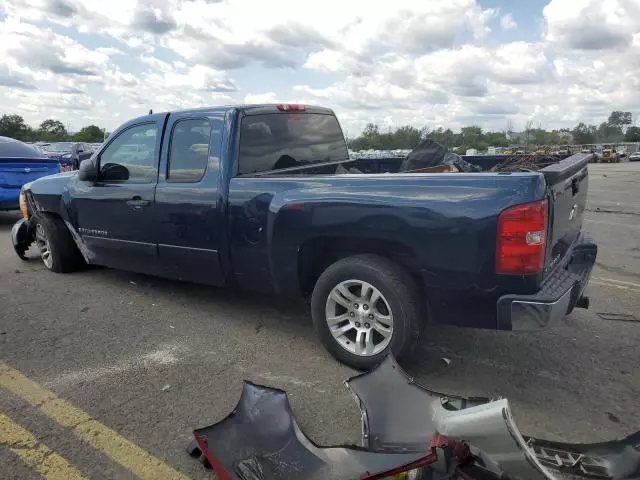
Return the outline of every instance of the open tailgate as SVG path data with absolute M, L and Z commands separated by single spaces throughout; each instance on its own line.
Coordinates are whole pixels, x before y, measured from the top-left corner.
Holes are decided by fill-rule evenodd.
M 540 172 L 544 174 L 548 186 L 550 211 L 549 212 L 549 222 L 548 245 L 545 262 L 544 277 L 548 275 L 558 266 L 579 236 L 582 226 L 584 211 L 586 207 L 588 188 L 588 164 L 593 154 L 578 153 L 544 168 Z

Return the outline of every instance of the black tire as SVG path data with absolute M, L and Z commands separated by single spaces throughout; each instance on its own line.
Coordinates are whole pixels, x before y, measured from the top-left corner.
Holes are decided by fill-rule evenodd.
M 64 221 L 55 215 L 39 213 L 35 218 L 35 225 L 36 231 L 41 226 L 47 241 L 48 239 L 51 260 L 49 265 L 43 260 L 45 267 L 51 271 L 58 273 L 68 273 L 76 270 L 84 264 L 84 260 Z M 36 246 L 40 248 L 37 238 L 36 232 Z
M 426 321 L 422 316 L 426 308 L 415 283 L 409 274 L 400 266 L 386 258 L 375 255 L 365 254 L 344 258 L 329 266 L 321 275 L 316 283 L 312 294 L 311 305 L 313 324 L 322 342 L 329 352 L 339 361 L 358 370 L 367 370 L 374 367 L 391 351 L 396 359 L 400 360 L 411 352 L 417 344 Z M 347 280 L 357 280 L 366 282 L 378 289 L 388 303 L 393 315 L 393 329 L 390 342 L 382 351 L 370 356 L 358 355 L 347 350 L 332 335 L 326 319 L 326 308 L 328 297 L 336 286 Z

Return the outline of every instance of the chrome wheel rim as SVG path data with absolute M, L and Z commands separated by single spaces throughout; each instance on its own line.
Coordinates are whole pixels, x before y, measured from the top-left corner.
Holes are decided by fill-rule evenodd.
M 36 229 L 36 245 L 39 250 L 41 258 L 46 267 L 50 269 L 52 266 L 52 261 L 51 250 L 49 241 L 46 236 L 43 226 L 41 224 L 37 224 Z
M 327 298 L 325 316 L 327 324 L 332 335 L 339 345 L 350 353 L 360 356 L 370 356 L 378 354 L 388 346 L 393 334 L 393 314 L 389 303 L 381 292 L 371 284 L 360 280 L 351 279 L 341 282 L 332 289 Z

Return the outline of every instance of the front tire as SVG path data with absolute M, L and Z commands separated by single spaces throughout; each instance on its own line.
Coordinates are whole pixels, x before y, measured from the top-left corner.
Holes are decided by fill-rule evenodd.
M 417 344 L 424 322 L 421 316 L 423 310 L 418 288 L 409 274 L 397 264 L 385 258 L 375 255 L 356 255 L 339 260 L 330 266 L 321 274 L 314 288 L 311 301 L 312 317 L 315 328 L 324 346 L 338 361 L 357 369 L 366 370 L 374 367 L 391 351 L 398 360 L 410 353 Z
M 58 217 L 46 214 L 38 214 L 35 220 L 35 242 L 44 265 L 49 270 L 58 273 L 67 273 L 78 269 L 83 264 L 83 259 L 65 223 Z

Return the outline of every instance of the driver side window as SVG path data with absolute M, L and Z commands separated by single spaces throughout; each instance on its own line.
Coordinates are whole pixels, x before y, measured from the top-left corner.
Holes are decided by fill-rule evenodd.
M 99 177 L 102 182 L 109 182 L 149 183 L 157 180 L 158 166 L 156 148 L 156 140 L 157 126 L 154 122 L 130 127 L 115 138 L 100 155 L 100 170 Z

